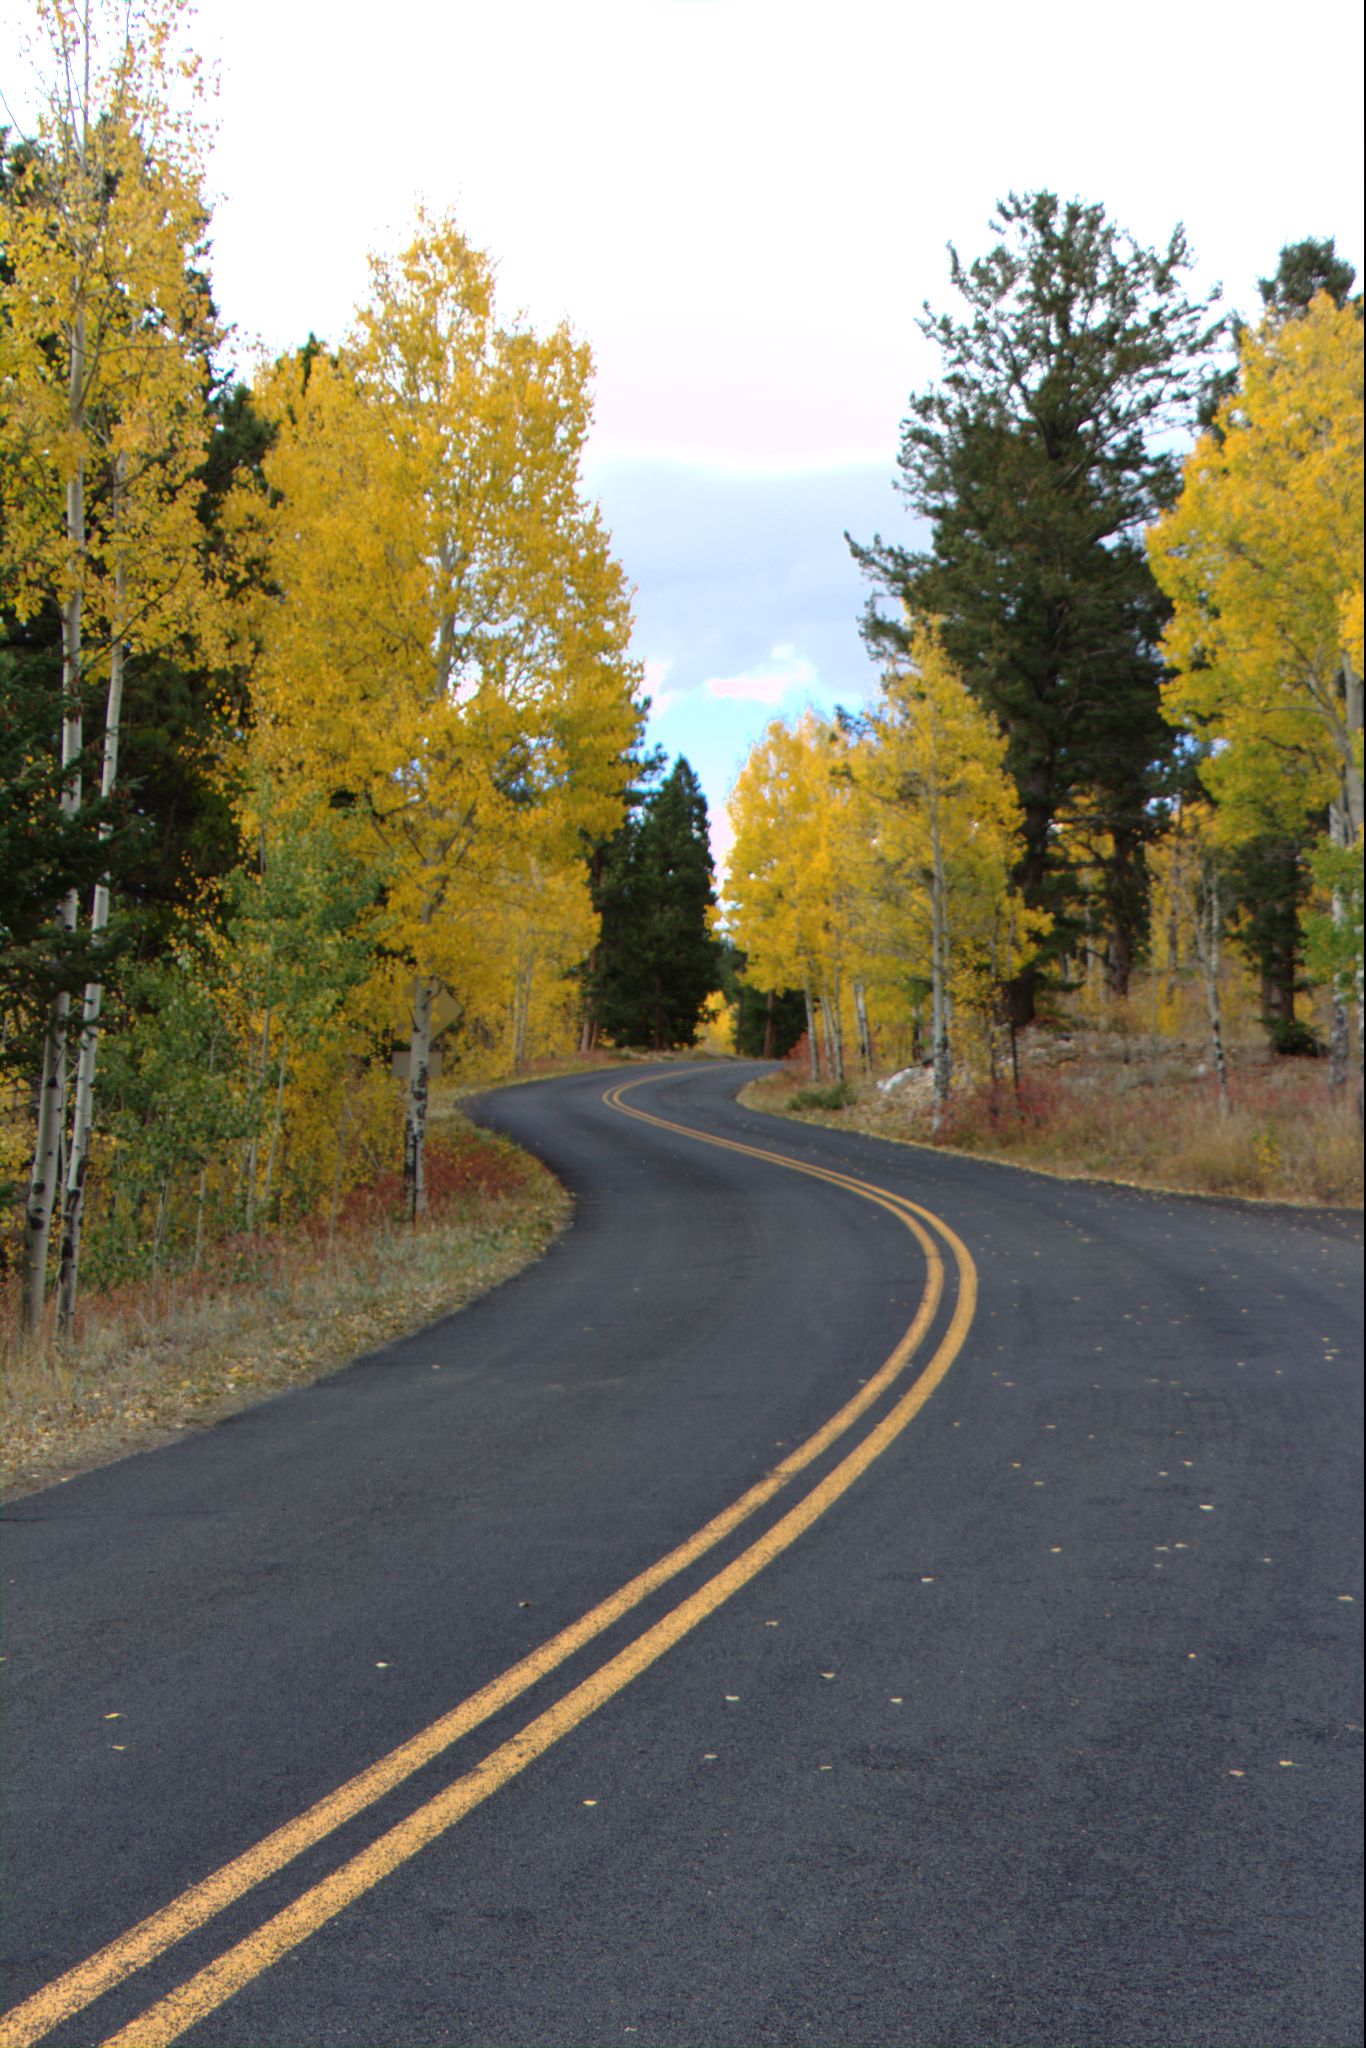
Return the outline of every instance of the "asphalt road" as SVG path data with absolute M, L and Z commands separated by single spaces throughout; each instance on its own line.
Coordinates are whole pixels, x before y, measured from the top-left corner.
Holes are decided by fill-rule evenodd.
M 577 1194 L 576 1224 L 541 1264 L 452 1319 L 206 1433 L 16 1502 L 5 1518 L 5 1914 L 7 2041 L 232 2044 L 237 2048 L 534 2048 L 1080 2044 L 1359 2044 L 1361 1230 L 1342 1216 L 1175 1198 L 1057 1180 L 763 1118 L 735 1107 L 736 1068 L 671 1067 L 605 1103 L 610 1075 L 527 1086 L 488 1100 L 486 1116 L 544 1157 Z

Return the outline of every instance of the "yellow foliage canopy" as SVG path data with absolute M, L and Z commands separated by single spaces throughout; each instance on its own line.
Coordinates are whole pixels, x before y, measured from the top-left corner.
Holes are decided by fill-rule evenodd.
M 1358 306 L 1339 307 L 1321 292 L 1301 318 L 1265 324 L 1242 342 L 1239 388 L 1187 460 L 1182 498 L 1147 536 L 1153 572 L 1175 607 L 1164 645 L 1175 674 L 1163 693 L 1166 714 L 1217 742 L 1202 772 L 1222 807 L 1224 829 L 1240 835 L 1276 822 L 1298 824 L 1345 789 L 1355 829 L 1360 832 L 1363 494 L 1363 331 Z

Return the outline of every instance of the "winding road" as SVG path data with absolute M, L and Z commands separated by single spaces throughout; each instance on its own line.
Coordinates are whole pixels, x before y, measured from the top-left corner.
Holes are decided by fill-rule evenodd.
M 479 1113 L 544 1158 L 576 1194 L 576 1222 L 542 1262 L 461 1314 L 212 1430 L 14 1503 L 5 1514 L 5 2047 L 438 2048 L 699 2048 L 1175 2044 L 1345 2048 L 1360 2041 L 1361 1230 L 1349 1215 L 1181 1198 L 1061 1180 L 764 1117 L 734 1103 L 743 1068 L 687 1064 L 533 1084 L 486 1098 Z

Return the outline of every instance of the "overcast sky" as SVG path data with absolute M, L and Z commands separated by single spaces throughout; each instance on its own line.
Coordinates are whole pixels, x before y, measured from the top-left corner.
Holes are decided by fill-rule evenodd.
M 906 398 L 935 368 L 914 323 L 924 299 L 947 304 L 945 242 L 977 254 L 998 195 L 1042 187 L 1104 203 L 1116 221 L 1150 244 L 1184 220 L 1199 260 L 1195 280 L 1249 311 L 1284 241 L 1331 233 L 1350 261 L 1361 264 L 1361 9 L 1347 0 L 1300 0 L 1292 9 L 1160 0 L 1125 8 L 1061 0 L 959 6 L 779 0 L 519 0 L 516 5 L 437 0 L 199 0 L 198 45 L 218 68 L 214 287 L 242 354 L 340 335 L 365 284 L 366 251 L 404 241 L 418 200 L 454 210 L 465 233 L 497 259 L 503 305 L 547 326 L 565 317 L 595 351 L 597 402 L 590 475 L 637 593 L 637 643 L 657 700 L 651 736 L 691 758 L 717 811 L 749 742 L 775 712 L 858 699 L 873 682 L 855 625 L 864 594 L 841 535 L 905 531 L 890 481 Z M 0 32 L 0 80 L 17 113 L 29 98 L 10 28 Z

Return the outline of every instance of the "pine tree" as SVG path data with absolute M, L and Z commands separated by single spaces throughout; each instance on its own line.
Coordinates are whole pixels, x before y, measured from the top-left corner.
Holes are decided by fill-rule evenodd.
M 1107 931 L 1111 985 L 1122 993 L 1146 924 L 1145 840 L 1152 831 L 1151 771 L 1173 748 L 1160 714 L 1162 600 L 1144 559 L 1142 529 L 1176 493 L 1179 464 L 1160 438 L 1189 417 L 1200 395 L 1204 355 L 1218 329 L 1183 287 L 1191 256 L 1179 227 L 1160 252 L 1139 247 L 1094 206 L 1040 192 L 1006 198 L 996 214 L 997 246 L 969 265 L 951 250 L 951 279 L 967 310 L 963 320 L 926 311 L 920 329 L 942 352 L 941 382 L 913 399 L 902 433 L 899 488 L 911 509 L 933 522 L 930 547 L 918 554 L 880 540 L 850 547 L 869 575 L 898 602 L 895 616 L 868 610 L 864 630 L 872 652 L 896 660 L 909 646 L 908 616 L 941 618 L 945 652 L 1007 735 L 1009 764 L 1023 811 L 1023 847 L 1014 874 L 1027 906 L 1053 915 L 1052 955 L 1072 950 L 1091 913 L 1059 827 L 1080 810 L 1106 844 L 1100 917 Z M 1040 969 L 1024 967 L 1012 993 L 1017 1023 L 1033 1017 Z
M 620 1044 L 648 1045 L 658 1050 L 692 1044 L 707 998 L 718 985 L 717 947 L 709 925 L 715 903 L 706 800 L 689 763 L 681 756 L 661 786 L 646 797 L 608 847 L 599 899 L 602 918 L 601 963 L 595 1002 L 604 1033 Z

